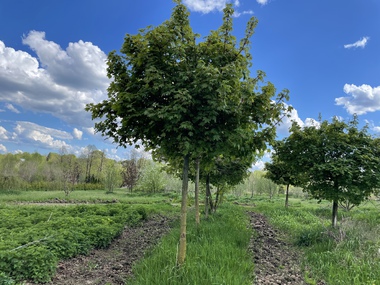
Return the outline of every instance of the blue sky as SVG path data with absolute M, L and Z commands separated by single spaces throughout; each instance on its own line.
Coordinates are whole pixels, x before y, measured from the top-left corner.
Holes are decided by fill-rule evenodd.
M 63 146 L 70 152 L 79 155 L 87 145 L 94 145 L 112 158 L 123 159 L 128 158 L 128 151 L 113 144 L 93 132 L 93 122 L 87 112 L 83 109 L 86 103 L 97 102 L 106 98 L 109 81 L 106 75 L 106 57 L 111 50 L 120 50 L 125 33 L 136 34 L 139 29 L 151 25 L 158 25 L 169 18 L 174 4 L 171 0 L 147 0 L 143 1 L 121 0 L 64 0 L 1 0 L 0 5 L 0 153 L 33 152 L 47 153 L 51 151 L 58 153 Z M 290 90 L 290 103 L 294 108 L 292 119 L 307 126 L 321 114 L 323 119 L 329 119 L 335 115 L 348 120 L 354 113 L 358 114 L 361 123 L 368 123 L 375 136 L 380 133 L 380 0 L 232 0 L 235 8 L 234 33 L 238 38 L 243 37 L 247 21 L 254 15 L 259 22 L 252 40 L 253 72 L 259 69 L 267 73 L 266 79 L 274 84 L 280 92 L 284 87 Z M 226 0 L 182 0 L 191 12 L 190 20 L 194 31 L 204 36 L 220 25 Z M 286 135 L 290 121 L 285 121 L 279 130 L 279 135 Z

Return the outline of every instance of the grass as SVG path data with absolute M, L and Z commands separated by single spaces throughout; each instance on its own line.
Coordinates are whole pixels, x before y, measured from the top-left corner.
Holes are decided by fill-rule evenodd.
M 187 254 L 185 264 L 180 267 L 176 267 L 176 251 L 179 235 L 178 225 L 170 234 L 166 236 L 154 250 L 142 261 L 136 265 L 134 269 L 135 279 L 129 281 L 128 284 L 136 285 L 151 284 L 180 285 L 178 284 L 214 284 L 237 285 L 252 284 L 253 265 L 251 255 L 247 253 L 247 249 L 251 234 L 251 230 L 248 226 L 248 218 L 244 211 L 241 207 L 225 204 L 219 209 L 217 213 L 209 218 L 209 220 L 202 220 L 199 228 L 196 228 L 193 213 L 188 214 L 187 249 Z
M 331 204 L 327 202 L 318 203 L 312 200 L 290 199 L 290 209 L 285 209 L 283 197 L 271 200 L 260 198 L 256 198 L 250 201 L 256 205 L 252 210 L 264 213 L 269 219 L 271 224 L 278 228 L 286 234 L 288 240 L 304 253 L 303 266 L 310 284 L 316 284 L 316 280 L 325 280 L 329 285 L 342 284 L 362 285 L 367 284 L 380 284 L 380 214 L 378 202 L 368 202 L 347 212 L 339 208 L 339 223 L 336 229 L 331 228 Z
M 158 284 L 178 285 L 183 284 L 251 284 L 253 279 L 253 268 L 252 259 L 247 250 L 251 232 L 245 211 L 252 210 L 265 214 L 272 225 L 281 230 L 283 237 L 302 252 L 305 277 L 309 284 L 316 284 L 318 280 L 324 280 L 330 285 L 341 284 L 380 285 L 380 206 L 378 202 L 368 202 L 347 212 L 339 209 L 339 223 L 336 229 L 331 229 L 331 205 L 327 202 L 318 203 L 313 200 L 290 198 L 290 208 L 285 209 L 283 196 L 269 200 L 265 197 L 239 198 L 228 196 L 225 201 L 237 201 L 245 206 L 243 207 L 224 202 L 215 215 L 210 216 L 209 220 L 202 220 L 200 227 L 196 229 L 193 211 L 188 213 L 187 254 L 185 265 L 181 267 L 176 266 L 176 252 L 179 236 L 179 224 L 151 251 L 134 268 L 135 279 L 128 281 L 131 285 Z M 73 191 L 67 199 L 63 192 L 51 191 L 26 191 L 0 192 L 0 208 L 5 211 L 9 208 L 19 208 L 23 214 L 29 208 L 35 210 L 36 206 L 19 204 L 19 202 L 42 202 L 57 198 L 79 202 L 98 202 L 116 200 L 122 204 L 134 204 L 130 207 L 142 205 L 149 212 L 179 213 L 178 194 L 156 194 L 148 195 L 137 193 L 129 193 L 124 189 L 118 189 L 108 195 L 104 190 L 94 191 Z M 46 209 L 42 220 L 47 223 L 54 205 L 37 207 Z M 0 271 L 0 281 L 5 278 Z

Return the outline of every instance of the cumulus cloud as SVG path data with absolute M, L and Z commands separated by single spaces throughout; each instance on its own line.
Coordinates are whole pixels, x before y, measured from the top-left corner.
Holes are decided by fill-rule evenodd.
M 73 133 L 74 138 L 81 140 L 80 139 L 82 138 L 83 132 L 79 130 L 76 128 L 74 128 Z
M 14 129 L 15 139 L 22 142 L 31 142 L 35 145 L 39 147 L 50 149 L 60 149 L 64 147 L 68 149 L 71 147 L 64 141 L 67 140 L 73 139 L 72 135 L 64 131 L 59 130 L 45 127 L 39 125 L 31 122 L 19 121 Z
M 44 32 L 32 31 L 21 41 L 37 54 L 37 59 L 26 52 L 7 47 L 0 40 L 0 100 L 18 105 L 27 110 L 48 113 L 68 123 L 75 125 L 89 126 L 93 125 L 89 114 L 84 111 L 85 104 L 100 101 L 106 98 L 106 90 L 110 82 L 106 73 L 106 54 L 96 46 L 89 42 L 80 41 L 75 43 L 70 43 L 65 51 L 56 43 L 46 40 Z
M 271 160 L 272 150 L 266 152 L 262 158 L 258 160 L 252 165 L 251 170 L 252 171 L 259 170 L 263 170 L 265 166 L 265 163 L 270 161 Z
M 95 135 L 96 131 L 95 133 L 95 128 L 93 127 L 89 127 L 87 128 L 83 128 L 87 133 L 91 135 Z
M 375 126 L 371 129 L 373 129 L 373 131 L 380 134 L 380 126 Z
M 335 99 L 336 105 L 343 105 L 343 106 L 349 114 L 355 114 L 360 115 L 365 114 L 368 112 L 374 112 L 380 110 L 380 86 L 376 87 L 372 87 L 369 85 L 364 84 L 360 86 L 357 86 L 353 84 L 345 84 L 343 90 L 347 94 L 351 96 L 347 97 L 340 97 Z
M 366 46 L 369 39 L 369 37 L 364 37 L 360 40 L 359 40 L 354 43 L 344 45 L 344 48 L 348 49 L 353 48 L 357 48 L 359 47 L 364 48 Z
M 191 11 L 200 12 L 206 14 L 215 11 L 223 11 L 227 3 L 233 3 L 234 7 L 239 7 L 240 5 L 240 1 L 238 0 L 230 1 L 232 0 L 184 0 L 183 2 Z M 238 17 L 242 15 L 249 14 L 253 14 L 253 12 L 251 11 L 247 11 L 241 12 L 235 11 L 234 16 L 234 17 Z
M 7 148 L 2 144 L 0 144 L 0 152 L 7 152 Z
M 380 134 L 380 126 L 376 126 L 372 120 L 368 121 L 370 120 L 364 120 L 367 125 L 374 133 L 379 134 Z
M 269 1 L 270 0 L 257 0 L 257 4 L 258 3 L 262 5 L 266 5 Z
M 8 132 L 4 127 L 0 126 L 0 139 L 3 140 L 8 140 L 9 138 Z
M 285 136 L 289 134 L 289 129 L 292 125 L 293 122 L 296 122 L 300 127 L 317 126 L 320 124 L 318 121 L 312 118 L 306 118 L 304 122 L 300 117 L 299 118 L 298 111 L 294 108 L 293 108 L 289 115 L 289 117 L 284 117 L 279 125 L 277 129 L 279 135 L 285 135 Z

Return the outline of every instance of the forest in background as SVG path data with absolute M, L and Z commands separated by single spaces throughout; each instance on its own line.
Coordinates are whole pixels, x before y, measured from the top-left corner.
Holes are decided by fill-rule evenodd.
M 134 151 L 129 159 L 118 161 L 108 158 L 104 151 L 99 150 L 94 146 L 88 146 L 79 157 L 62 151 L 58 153 L 52 152 L 46 155 L 36 152 L 32 153 L 0 154 L 0 191 L 17 190 L 36 190 L 47 191 L 60 190 L 69 195 L 72 190 L 95 190 L 104 189 L 108 192 L 112 192 L 116 188 L 124 188 L 129 192 L 139 191 L 149 193 L 164 192 L 181 192 L 181 179 L 176 176 L 165 171 L 165 165 L 154 161 Z M 223 192 L 232 192 L 237 196 L 249 195 L 268 195 L 270 199 L 275 195 L 284 191 L 284 187 L 277 185 L 270 180 L 264 177 L 265 171 L 257 171 L 249 173 L 244 181 L 238 185 L 222 188 Z M 293 187 L 291 193 L 297 196 L 303 196 L 302 189 Z M 201 192 L 204 192 L 205 185 L 201 185 Z M 194 185 L 190 185 L 190 193 L 194 189 Z

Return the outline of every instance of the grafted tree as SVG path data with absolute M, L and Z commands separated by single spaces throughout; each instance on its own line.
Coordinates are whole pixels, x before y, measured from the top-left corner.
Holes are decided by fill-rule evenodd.
M 289 205 L 289 185 L 298 185 L 302 184 L 302 175 L 303 173 L 296 164 L 284 163 L 288 160 L 288 156 L 292 154 L 294 149 L 289 139 L 286 144 L 284 140 L 275 142 L 273 145 L 273 152 L 271 158 L 271 162 L 265 162 L 265 171 L 266 169 L 265 177 L 271 180 L 275 183 L 279 185 L 286 185 L 286 190 L 285 207 L 287 208 Z
M 114 51 L 108 55 L 108 75 L 112 80 L 108 90 L 108 99 L 96 104 L 87 105 L 86 110 L 91 112 L 93 119 L 100 119 L 95 125 L 95 129 L 103 135 L 112 138 L 119 145 L 141 144 L 148 150 L 156 150 L 169 161 L 176 161 L 181 158 L 183 162 L 182 178 L 181 229 L 177 264 L 184 263 L 186 252 L 186 219 L 189 161 L 212 154 L 213 158 L 224 153 L 227 141 L 242 153 L 252 157 L 266 148 L 266 144 L 274 140 L 276 123 L 280 120 L 286 107 L 283 102 L 288 96 L 288 91 L 280 92 L 275 99 L 276 91 L 272 83 L 263 83 L 265 74 L 259 70 L 256 77 L 251 79 L 249 69 L 251 65 L 250 40 L 257 22 L 254 17 L 248 22 L 246 35 L 238 45 L 232 33 L 233 8 L 228 4 L 224 11 L 223 23 L 219 29 L 210 33 L 202 43 L 197 41 L 198 35 L 192 31 L 189 21 L 189 14 L 185 6 L 178 0 L 170 19 L 158 26 L 140 30 L 136 35 L 127 34 L 120 54 Z
M 293 169 L 297 169 L 306 180 L 301 180 L 300 185 L 316 199 L 324 199 L 333 202 L 332 213 L 332 225 L 334 228 L 337 224 L 338 203 L 346 201 L 355 205 L 359 205 L 380 187 L 380 146 L 377 139 L 374 139 L 368 132 L 367 127 L 358 130 L 358 121 L 355 115 L 353 119 L 347 123 L 334 118 L 330 124 L 328 121 L 321 122 L 320 126 L 309 126 L 302 128 L 298 125 L 294 123 L 291 129 L 291 135 L 285 140 L 285 144 L 290 146 L 289 153 L 286 157 L 282 157 L 283 161 Z

